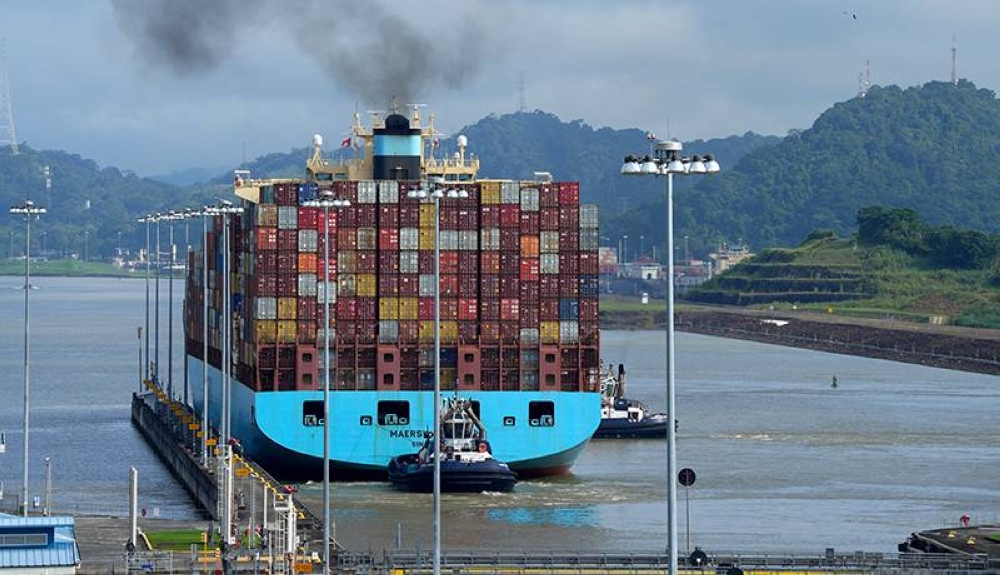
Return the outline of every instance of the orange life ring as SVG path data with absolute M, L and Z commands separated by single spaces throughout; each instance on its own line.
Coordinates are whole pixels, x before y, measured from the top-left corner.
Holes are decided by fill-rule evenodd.
M 481 453 L 485 453 L 487 450 L 487 446 L 485 442 L 480 442 L 478 446 L 478 451 Z

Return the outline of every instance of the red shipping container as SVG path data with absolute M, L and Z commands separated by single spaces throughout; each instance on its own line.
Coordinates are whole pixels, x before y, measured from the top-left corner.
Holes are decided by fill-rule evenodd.
M 520 310 L 520 326 L 527 328 L 537 328 L 539 324 L 539 310 L 537 306 L 523 305 Z
M 520 279 L 526 281 L 537 281 L 539 277 L 539 259 L 535 258 L 527 258 L 520 261 Z
M 328 260 L 321 258 L 317 258 L 317 277 L 318 281 L 325 281 L 323 277 L 328 277 L 329 281 L 333 282 L 337 275 L 337 260 L 335 256 Z M 326 272 L 327 276 L 324 276 L 324 269 Z M 331 249 L 331 254 L 333 257 L 333 253 Z
M 458 326 L 459 341 L 467 343 L 475 343 L 479 337 L 479 324 L 475 321 L 459 321 Z
M 293 273 L 297 272 L 298 266 L 298 254 L 295 252 L 277 252 L 276 259 L 277 271 L 283 273 Z
M 574 275 L 575 276 L 560 276 L 560 298 L 577 298 L 579 295 L 579 288 L 578 277 Z
M 571 251 L 575 251 L 579 249 L 579 229 L 562 229 L 559 233 L 559 250 L 562 252 Z
M 325 229 L 326 213 L 324 210 L 316 209 L 316 223 L 315 228 L 320 232 L 319 235 L 322 236 Z M 338 225 L 338 213 L 341 209 L 329 209 L 329 228 L 331 235 L 335 233 Z M 306 226 L 300 224 L 300 228 L 306 227 Z M 300 223 L 302 217 L 300 212 Z
M 566 277 L 579 275 L 579 260 L 577 252 L 573 251 L 574 252 L 561 252 L 559 255 L 559 266 L 560 276 Z
M 378 209 L 378 226 L 383 229 L 388 228 L 398 228 L 399 224 L 399 208 L 397 204 L 381 204 Z
M 539 308 L 539 319 L 542 321 L 559 321 L 559 298 L 542 297 L 540 301 Z
M 499 323 L 495 321 L 489 321 L 480 323 L 480 342 L 484 344 L 494 344 L 499 343 L 500 337 L 500 330 Z
M 530 281 L 522 281 L 520 287 L 520 299 L 525 306 L 537 307 L 540 297 L 540 290 L 538 282 Z
M 316 321 L 318 317 L 317 313 L 322 314 L 321 306 L 320 306 L 315 298 L 309 297 L 300 297 L 297 303 L 297 318 L 300 320 L 307 320 Z M 335 311 L 331 306 L 331 315 Z
M 298 273 L 280 273 L 277 277 L 277 295 L 281 297 L 297 296 L 298 278 Z
M 588 251 L 583 251 L 579 253 L 579 274 L 589 274 L 596 275 L 600 272 L 599 260 L 596 252 Z
M 376 206 L 373 204 L 359 204 L 356 206 L 355 217 L 355 224 L 357 228 L 368 227 L 377 227 L 377 217 Z
M 297 341 L 300 343 L 316 343 L 317 327 L 314 321 L 297 321 Z
M 480 228 L 496 228 L 500 227 L 500 205 L 496 204 L 492 205 L 489 204 L 480 206 Z
M 469 298 L 459 298 L 458 303 L 458 320 L 476 320 L 478 317 L 478 301 L 474 298 Z
M 529 235 L 537 235 L 540 230 L 540 219 L 539 212 L 521 212 L 520 217 L 520 230 L 522 235 L 526 234 Z
M 337 231 L 337 244 L 334 246 L 330 246 L 331 250 L 335 247 L 339 250 L 355 250 L 357 246 L 357 232 L 356 228 L 339 227 Z
M 500 252 L 500 272 L 504 275 L 518 275 L 520 272 L 520 252 L 513 250 L 507 250 Z
M 356 322 L 352 320 L 345 320 L 342 318 L 337 321 L 336 336 L 338 344 L 348 344 L 356 342 L 355 326 Z M 339 362 L 340 353 L 338 351 L 338 366 L 342 368 L 353 367 L 355 361 L 345 362 Z
M 421 297 L 418 301 L 418 320 L 434 320 L 434 297 Z
M 503 251 L 509 251 L 520 250 L 520 230 L 516 228 L 501 228 L 500 233 L 500 249 Z
M 502 321 L 515 321 L 519 319 L 520 315 L 520 300 L 517 298 L 502 298 L 500 305 L 500 317 Z
M 385 249 L 385 251 L 378 251 L 378 272 L 380 276 L 383 274 L 394 274 L 399 272 L 399 251 L 392 249 Z
M 459 274 L 459 295 L 465 297 L 475 296 L 478 294 L 479 276 L 474 274 Z
M 540 298 L 556 298 L 560 297 L 560 286 L 559 275 L 543 274 L 539 280 Z
M 559 192 L 559 201 L 560 205 L 579 205 L 579 182 L 558 182 Z
M 479 314 L 482 320 L 493 321 L 500 319 L 500 305 L 501 299 L 497 298 L 491 298 L 489 299 L 483 299 L 479 301 Z
M 356 298 L 348 297 L 342 297 L 337 300 L 337 313 L 336 317 L 340 320 L 348 319 L 353 320 L 357 319 L 357 307 L 358 309 Z
M 574 230 L 579 231 L 579 205 L 561 205 L 559 209 L 559 228 L 562 230 Z
M 475 207 L 475 203 L 471 206 L 465 205 L 460 205 L 457 210 L 457 226 L 459 230 L 475 230 L 479 229 L 479 219 Z
M 396 274 L 392 274 L 380 273 L 377 278 L 378 286 L 377 290 L 379 296 L 386 297 L 397 297 L 399 294 L 399 276 Z
M 457 251 L 448 250 L 446 251 L 440 251 L 440 274 L 455 274 L 459 273 L 459 257 Z
M 257 252 L 256 268 L 258 272 L 269 273 L 275 273 L 277 270 L 277 253 L 272 251 Z
M 481 272 L 484 274 L 500 274 L 500 253 L 495 251 L 483 251 L 483 252 L 478 253 L 481 265 Z M 475 252 L 471 252 L 470 253 L 475 254 Z
M 373 297 L 357 297 L 357 316 L 359 320 L 371 320 L 373 321 L 377 319 L 377 298 Z
M 299 207 L 298 223 L 299 229 L 303 228 L 316 229 L 318 224 L 319 218 L 320 208 L 308 207 Z
M 544 207 L 539 210 L 540 222 L 540 231 L 555 231 L 559 229 L 560 213 L 559 208 L 549 207 Z
M 449 275 L 440 275 L 440 296 L 449 296 L 454 297 L 458 295 L 458 275 L 449 274 Z
M 356 338 L 359 344 L 374 344 L 376 340 L 377 325 L 375 321 L 359 321 L 356 325 Z M 363 367 L 374 367 L 374 365 L 367 365 Z M 359 368 L 361 366 L 359 357 Z
M 378 245 L 379 250 L 399 250 L 399 229 L 394 227 L 392 228 L 379 228 Z
M 278 249 L 284 251 L 298 251 L 298 229 L 292 229 L 288 230 L 284 229 L 278 229 Z
M 338 225 L 339 228 L 358 228 L 357 219 L 357 208 L 352 201 L 352 205 L 347 207 L 337 209 Z
M 281 183 L 274 186 L 275 196 L 276 203 L 280 205 L 294 205 L 298 204 L 298 187 L 296 184 L 286 183 Z
M 398 227 L 403 228 L 415 228 L 419 227 L 419 204 L 415 202 L 410 203 L 400 203 L 398 210 L 398 218 L 399 222 Z
M 439 219 L 439 225 L 440 229 L 454 230 L 458 229 L 458 213 L 456 207 L 455 209 L 449 201 L 449 204 L 443 204 L 440 206 Z
M 355 252 L 355 267 L 357 273 L 375 273 L 377 269 L 377 261 L 376 252 L 371 250 L 359 250 Z
M 459 256 L 458 266 L 459 264 L 459 273 L 468 274 L 477 274 L 479 269 L 479 253 L 468 250 L 463 250 L 458 252 Z
M 520 223 L 520 208 L 519 204 L 500 204 L 500 223 L 501 227 L 517 228 Z
M 496 298 L 500 298 L 500 278 L 496 275 L 482 275 L 479 280 L 480 286 L 480 295 L 482 299 Z
M 256 289 L 256 295 L 260 297 L 272 297 L 277 296 L 277 275 L 272 273 L 258 273 L 255 279 Z
M 550 207 L 557 207 L 559 204 L 559 194 L 557 185 L 549 184 L 544 184 L 539 186 L 538 185 L 539 193 L 539 204 L 541 208 Z
M 260 250 L 277 250 L 278 246 L 277 236 L 278 228 L 256 228 L 257 240 L 257 248 Z M 211 238 L 209 240 L 211 243 Z
M 453 297 L 442 297 L 440 300 L 440 319 L 449 321 L 458 319 L 458 299 Z
M 414 297 L 419 295 L 419 274 L 400 274 L 399 279 L 399 297 Z
M 595 298 L 581 298 L 579 301 L 579 319 L 581 322 L 588 321 L 596 322 L 599 318 L 599 299 Z
M 520 294 L 520 281 L 518 275 L 512 276 L 500 276 L 500 296 L 503 298 L 518 298 Z
M 501 342 L 512 344 L 519 342 L 520 332 L 520 325 L 518 321 L 500 321 L 500 336 Z
M 418 270 L 420 274 L 433 274 L 435 271 L 435 267 L 434 250 L 422 250 L 418 252 Z
M 413 320 L 399 321 L 399 336 L 401 342 L 416 342 L 419 338 L 419 328 L 420 324 L 419 321 Z

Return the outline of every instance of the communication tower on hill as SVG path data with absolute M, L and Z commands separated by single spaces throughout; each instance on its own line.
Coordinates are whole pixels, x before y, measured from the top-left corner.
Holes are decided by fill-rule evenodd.
M 518 87 L 519 91 L 518 112 L 525 112 L 527 108 L 525 95 L 526 87 L 525 74 L 522 70 L 519 75 Z
M 872 85 L 871 79 L 870 60 L 866 60 L 864 73 L 860 73 L 858 77 L 859 79 L 858 98 L 864 98 Z
M 958 84 L 957 67 L 957 47 L 956 38 L 953 33 L 953 42 L 951 50 L 951 82 L 954 86 Z
M 10 145 L 13 155 L 19 154 L 18 145 L 14 123 L 6 69 L 5 50 L 4 43 L 0 39 L 0 146 L 6 145 Z

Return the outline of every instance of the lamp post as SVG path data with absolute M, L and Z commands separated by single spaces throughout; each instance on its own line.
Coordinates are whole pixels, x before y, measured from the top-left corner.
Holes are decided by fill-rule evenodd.
M 155 225 L 155 279 L 154 286 L 155 296 L 154 319 L 154 358 L 152 374 L 152 379 L 159 385 L 159 321 L 160 301 L 159 297 L 160 261 L 160 237 L 159 233 L 160 229 L 159 222 L 165 215 L 157 213 L 152 215 L 152 220 Z
M 440 200 L 444 196 L 450 199 L 467 198 L 469 193 L 462 189 L 452 189 L 445 191 L 443 177 L 430 179 L 417 189 L 408 192 L 408 197 L 421 200 L 431 198 L 434 208 L 435 233 L 434 237 L 435 261 L 434 324 L 434 391 L 433 396 L 434 406 L 433 413 L 434 421 L 433 436 L 435 441 L 433 479 L 433 575 L 440 575 L 441 538 L 440 533 L 440 482 L 441 478 L 440 461 L 441 454 L 440 441 L 440 310 Z
M 638 256 L 640 258 L 644 257 L 644 243 L 645 237 L 644 235 L 640 235 L 640 248 Z
M 655 142 L 655 159 L 647 155 L 641 160 L 631 155 L 626 157 L 620 171 L 621 175 L 638 176 L 666 176 L 666 216 L 667 268 L 668 272 L 666 298 L 666 384 L 668 424 L 667 431 L 668 540 L 668 575 L 677 575 L 677 488 L 676 431 L 673 423 L 676 419 L 675 393 L 674 328 L 674 283 L 673 214 L 672 199 L 674 174 L 713 174 L 719 171 L 719 165 L 710 154 L 703 159 L 699 156 L 681 157 L 682 144 L 675 140 Z
M 153 220 L 151 214 L 137 219 L 141 223 L 145 223 L 146 225 L 145 286 L 145 321 L 144 344 L 145 346 L 144 379 L 149 380 L 149 331 L 150 316 L 149 312 L 150 300 L 150 222 Z
M 168 235 L 170 254 L 170 260 L 168 274 L 168 335 L 167 339 L 168 347 L 168 396 L 171 402 L 174 402 L 173 383 L 172 373 L 173 371 L 173 360 L 172 356 L 174 335 L 173 330 L 173 273 L 176 261 L 176 250 L 174 242 L 174 222 L 185 217 L 181 214 L 171 210 L 165 217 L 168 222 Z
M 302 205 L 309 207 L 322 207 L 324 216 L 323 311 L 324 370 L 323 399 L 323 453 L 323 516 L 324 520 L 323 537 L 323 575 L 329 575 L 330 571 L 330 420 L 329 398 L 331 366 L 336 369 L 335 363 L 331 365 L 330 311 L 330 286 L 329 277 L 330 255 L 330 228 L 329 224 L 330 208 L 343 208 L 351 205 L 349 200 L 335 198 L 332 190 L 324 189 L 319 192 L 319 199 L 303 202 Z
M 29 343 L 29 304 L 30 282 L 30 247 L 31 221 L 47 213 L 46 208 L 37 206 L 30 200 L 26 200 L 23 204 L 12 206 L 9 210 L 11 214 L 24 216 L 26 227 L 25 250 L 24 310 L 24 374 L 23 429 L 24 436 L 23 445 L 23 485 L 22 514 L 26 517 L 28 512 L 29 444 L 29 400 L 30 396 Z

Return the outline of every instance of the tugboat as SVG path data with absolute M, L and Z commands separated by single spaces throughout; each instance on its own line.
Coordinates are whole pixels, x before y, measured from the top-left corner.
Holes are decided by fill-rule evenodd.
M 602 378 L 601 384 L 602 400 L 600 425 L 592 437 L 597 439 L 616 438 L 665 438 L 667 433 L 668 417 L 665 413 L 650 414 L 645 404 L 624 397 L 625 381 L 625 372 L 623 364 L 619 364 L 617 378 L 609 369 Z
M 442 492 L 507 492 L 512 490 L 517 481 L 517 474 L 509 468 L 507 464 L 494 458 L 490 444 L 487 440 L 485 428 L 474 412 L 471 401 L 455 397 L 449 400 L 441 419 L 440 442 L 435 441 L 435 433 L 427 432 L 423 446 L 417 453 L 405 454 L 393 458 L 388 465 L 388 474 L 393 487 L 401 491 L 418 492 L 429 492 L 433 491 L 434 458 L 438 456 L 436 446 L 440 445 L 443 454 L 440 463 Z

